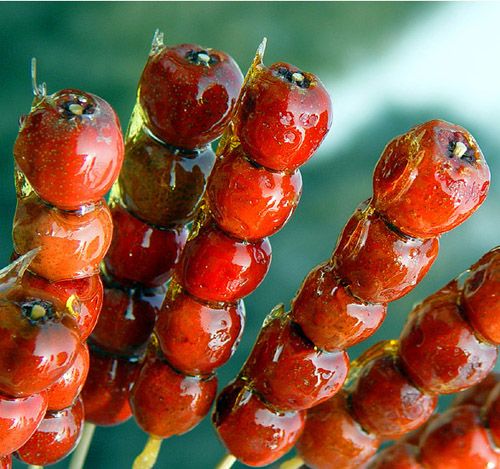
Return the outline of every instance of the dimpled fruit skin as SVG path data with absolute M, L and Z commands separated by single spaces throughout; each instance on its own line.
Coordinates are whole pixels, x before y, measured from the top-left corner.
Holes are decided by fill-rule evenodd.
M 172 47 L 166 47 L 150 57 L 141 76 L 139 88 L 139 100 L 148 126 L 155 136 L 167 143 L 184 148 L 196 148 L 207 144 L 219 136 L 230 118 L 231 111 L 238 97 L 243 78 L 240 69 L 234 60 L 225 53 L 211 49 L 205 49 L 195 44 L 182 44 Z M 186 56 L 192 51 L 206 51 L 215 59 L 215 63 L 208 65 L 192 63 Z
M 118 181 L 119 192 L 125 206 L 140 219 L 161 227 L 168 227 L 174 224 L 186 223 L 191 220 L 200 204 L 206 187 L 207 181 L 215 162 L 215 154 L 210 146 L 197 151 L 187 152 L 177 152 L 153 139 L 143 128 L 127 142 L 125 159 Z
M 84 417 L 84 407 L 80 397 L 73 406 L 60 411 L 52 412 L 48 412 L 31 438 L 15 454 L 18 459 L 29 464 L 43 466 L 53 464 L 64 458 L 76 447 L 83 429 Z
M 344 382 L 349 368 L 349 360 L 345 351 L 331 352 L 324 352 L 316 349 L 313 344 L 304 338 L 299 328 L 291 322 L 289 314 L 275 318 L 266 322 L 242 371 L 242 375 L 248 378 L 254 388 L 266 401 L 281 411 L 307 409 L 330 398 L 340 389 Z
M 332 266 L 327 263 L 319 266 L 309 273 L 293 301 L 291 314 L 294 321 L 298 323 L 304 333 L 315 345 L 321 349 L 330 351 L 348 348 L 363 340 L 373 334 L 384 320 L 387 308 L 385 304 L 375 304 L 365 303 L 353 297 L 341 283 Z
M 14 155 L 16 163 L 40 197 L 44 200 L 62 209 L 73 210 L 84 204 L 97 201 L 104 196 L 118 176 L 123 160 L 123 142 L 120 125 L 117 116 L 109 104 L 97 96 L 76 90 L 62 90 L 54 95 L 46 97 L 37 103 L 23 123 L 14 146 Z M 70 93 L 85 97 L 94 104 L 94 112 L 89 115 L 75 116 L 68 118 L 62 115 L 60 105 Z
M 23 445 L 35 431 L 44 416 L 47 409 L 47 396 L 45 390 L 42 393 L 30 395 L 26 397 L 15 398 L 6 396 L 0 394 L 0 457 L 7 455 L 11 453 Z
M 377 451 L 380 441 L 376 435 L 366 433 L 350 414 L 347 409 L 346 395 L 342 390 L 331 399 L 308 411 L 306 423 L 303 433 L 297 444 L 298 453 L 308 467 L 315 469 L 358 469 Z M 322 439 L 319 445 L 318 438 Z
M 155 330 L 161 349 L 167 360 L 174 368 L 186 374 L 193 375 L 210 373 L 222 365 L 230 358 L 236 347 L 243 329 L 244 319 L 244 305 L 242 301 L 228 304 L 208 304 L 198 301 L 183 290 L 175 293 L 170 291 L 158 315 Z
M 289 451 L 296 442 L 303 430 L 305 417 L 305 412 L 275 412 L 268 407 L 241 382 L 236 381 L 225 387 L 218 398 L 213 416 L 213 421 L 218 433 L 229 453 L 234 455 L 243 463 L 249 466 L 260 467 L 271 463 Z M 246 435 L 242 439 L 241 435 Z
M 452 229 L 464 221 L 479 207 L 486 197 L 489 188 L 490 174 L 486 161 L 473 137 L 464 128 L 439 120 L 433 120 L 417 126 L 404 135 L 397 137 L 387 145 L 375 169 L 373 183 L 374 205 L 393 224 L 406 234 L 423 238 L 436 236 Z M 455 141 L 465 145 L 467 149 L 463 159 L 453 155 Z
M 364 367 L 351 396 L 351 402 L 353 414 L 364 429 L 386 439 L 395 439 L 417 428 L 429 419 L 437 404 L 437 397 L 426 394 L 417 389 L 402 373 L 397 359 L 389 354 L 374 360 Z
M 254 240 L 275 234 L 284 225 L 292 214 L 299 201 L 302 187 L 302 179 L 299 170 L 291 173 L 272 172 L 264 168 L 255 166 L 247 159 L 241 151 L 241 147 L 233 148 L 228 146 L 222 156 L 217 162 L 207 190 L 210 209 L 213 216 L 218 225 L 226 232 L 238 238 Z
M 72 212 L 63 212 L 45 205 L 34 194 L 18 201 L 13 227 L 13 236 L 15 251 L 19 254 L 23 254 L 40 246 L 40 251 L 30 266 L 35 273 L 51 281 L 57 281 L 75 279 L 90 276 L 99 272 L 99 264 L 102 260 L 110 244 L 112 236 L 112 222 L 110 212 L 105 202 L 96 206 L 95 210 L 80 215 Z
M 283 63 L 277 63 L 267 68 L 261 68 L 247 88 L 240 105 L 238 117 L 235 124 L 235 131 L 241 141 L 243 149 L 251 159 L 265 167 L 276 170 L 293 170 L 306 162 L 318 148 L 331 126 L 332 118 L 331 100 L 326 90 L 317 77 L 309 73 L 301 72 L 310 82 L 310 87 L 303 88 L 291 83 L 277 73 L 282 68 L 292 71 L 299 71 L 296 67 Z
M 353 294 L 367 302 L 383 303 L 393 301 L 404 295 L 416 286 L 429 270 L 437 256 L 439 247 L 439 242 L 437 238 L 423 240 L 404 236 L 390 227 L 366 201 L 360 205 L 347 223 L 341 234 L 333 255 L 334 266 L 339 275 L 348 285 Z
M 496 347 L 478 340 L 471 327 L 461 316 L 457 302 L 457 285 L 453 283 L 428 298 L 414 309 L 410 315 L 401 335 L 399 352 L 405 372 L 419 388 L 428 392 L 440 394 L 454 393 L 471 386 L 479 382 L 486 377 L 494 365 L 497 357 L 497 351 Z
M 463 406 L 450 409 L 432 421 L 427 427 L 420 439 L 420 460 L 425 467 L 430 467 L 434 469 L 481 469 L 492 467 L 497 467 L 499 457 L 490 442 L 486 429 L 482 424 L 480 416 L 480 409 L 474 406 Z
M 139 375 L 131 391 L 130 402 L 134 416 L 139 426 L 147 433 L 162 438 L 183 434 L 196 426 L 209 411 L 217 391 L 217 379 L 215 375 L 206 378 L 186 376 L 173 370 L 170 365 L 157 355 L 154 351 L 150 351 L 143 364 Z
M 271 245 L 267 238 L 252 243 L 238 240 L 229 236 L 212 224 L 208 224 L 199 230 L 199 235 L 188 242 L 177 270 L 180 284 L 184 286 L 188 292 L 196 297 L 207 301 L 224 302 L 233 302 L 244 297 L 256 289 L 265 276 L 269 268 L 271 260 Z

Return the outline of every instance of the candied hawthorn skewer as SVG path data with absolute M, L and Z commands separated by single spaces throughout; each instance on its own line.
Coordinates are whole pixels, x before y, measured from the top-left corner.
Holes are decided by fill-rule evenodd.
M 211 403 L 215 396 L 215 386 L 208 386 L 215 378 L 214 371 L 230 357 L 241 330 L 243 305 L 241 299 L 255 289 L 267 273 L 271 255 L 268 237 L 284 225 L 297 205 L 301 190 L 301 176 L 296 167 L 309 158 L 325 136 L 331 124 L 331 103 L 327 92 L 315 76 L 282 62 L 266 68 L 262 62 L 264 47 L 263 43 L 246 78 L 234 115 L 218 149 L 218 160 L 209 179 L 204 206 L 183 252 L 155 327 L 159 350 L 152 352 L 131 392 L 131 403 L 139 425 L 150 434 L 152 439 L 165 438 L 192 428 L 208 411 L 210 404 L 204 406 L 202 412 L 183 404 L 184 420 L 187 425 L 171 427 L 170 421 L 177 412 L 182 400 L 178 397 L 171 402 L 166 395 L 174 392 L 178 381 L 184 382 L 195 379 L 200 387 L 205 382 L 202 401 Z M 250 143 L 259 136 L 251 135 L 248 126 L 262 128 L 273 125 L 273 138 L 282 154 L 273 156 L 283 158 L 292 151 L 299 161 L 277 168 L 271 158 L 252 157 L 256 151 L 241 144 L 244 137 Z M 171 390 L 151 394 L 149 389 L 156 369 L 156 374 L 170 376 Z M 152 412 L 154 401 L 159 405 L 169 403 L 164 412 Z M 252 102 L 258 108 L 255 121 L 248 115 Z M 147 453 L 135 460 L 138 468 Z M 279 119 L 284 112 L 289 117 L 287 122 Z M 161 370 L 158 366 L 162 359 L 166 361 Z M 167 368 L 167 363 L 175 368 L 175 373 Z M 154 358 L 156 366 L 149 365 Z
M 457 395 L 450 407 L 443 415 L 433 414 L 433 418 L 420 428 L 397 441 L 391 446 L 376 454 L 367 465 L 367 469 L 423 469 L 425 464 L 435 467 L 456 467 L 460 468 L 479 467 L 486 467 L 489 463 L 495 466 L 495 460 L 500 461 L 499 451 L 495 454 L 491 434 L 493 425 L 487 420 L 491 419 L 491 409 L 498 401 L 500 375 L 492 372 L 485 380 Z M 478 425 L 478 415 L 474 408 L 482 409 L 479 415 L 480 425 Z M 437 437 L 440 439 L 439 445 L 435 445 Z M 424 449 L 425 456 L 419 453 Z M 461 406 L 459 411 L 453 410 Z
M 13 227 L 14 257 L 19 257 L 10 268 L 9 274 L 1 278 L 0 299 L 2 312 L 0 330 L 0 389 L 4 406 L 10 413 L 0 418 L 11 422 L 11 430 L 4 429 L 1 436 L 0 457 L 25 448 L 43 446 L 47 440 L 42 434 L 45 421 L 78 406 L 78 398 L 88 371 L 88 350 L 84 341 L 96 323 L 102 300 L 102 285 L 97 274 L 99 265 L 109 245 L 112 229 L 109 210 L 102 198 L 116 178 L 123 159 L 123 145 L 120 126 L 116 115 L 108 103 L 95 95 L 72 89 L 63 90 L 48 96 L 45 85 L 39 86 L 36 82 L 35 61 L 32 67 L 35 96 L 30 113 L 22 118 L 14 149 L 18 203 Z M 58 459 L 66 456 L 77 442 L 79 431 L 71 441 L 67 428 L 56 437 L 59 450 L 50 450 Z M 80 410 L 79 421 L 84 419 Z
M 399 340 L 375 345 L 352 364 L 350 381 L 341 396 L 335 396 L 332 400 L 309 411 L 304 431 L 297 445 L 299 455 L 309 467 L 320 469 L 339 467 L 361 467 L 375 453 L 382 440 L 396 438 L 419 427 L 429 419 L 436 404 L 437 395 L 457 392 L 477 384 L 487 377 L 497 358 L 499 341 L 493 341 L 480 329 L 473 327 L 471 317 L 489 315 L 492 324 L 497 322 L 500 305 L 498 294 L 500 283 L 500 247 L 489 252 L 470 268 L 465 280 L 461 276 L 416 306 L 410 314 Z M 429 427 L 436 430 L 426 430 L 432 440 L 429 451 L 438 459 L 436 434 L 459 434 L 462 427 L 477 428 L 481 436 L 485 431 L 479 429 L 477 412 L 468 410 L 450 410 L 447 416 L 432 422 Z M 370 435 L 374 442 L 368 450 L 352 451 L 352 435 L 339 421 L 338 414 L 331 409 L 341 405 L 345 419 L 349 419 L 358 435 Z M 492 450 L 488 450 L 485 458 L 494 464 L 498 454 L 491 459 Z M 437 460 L 429 458 L 428 466 L 437 467 Z M 449 415 L 456 416 L 456 422 L 448 424 Z M 319 434 L 325 435 L 321 442 L 315 437 Z M 469 467 L 464 461 L 464 466 L 453 465 L 448 467 Z M 494 329 L 496 325 L 489 325 L 487 330 Z M 475 438 L 473 432 L 466 437 Z M 465 404 L 471 397 L 465 396 Z M 491 417 L 497 413 L 492 409 Z
M 158 306 L 145 297 L 155 296 L 148 290 L 163 286 L 170 278 L 187 238 L 187 224 L 192 221 L 199 207 L 215 158 L 210 142 L 219 137 L 230 116 L 238 95 L 242 80 L 242 75 L 235 61 L 225 53 L 192 44 L 184 44 L 170 47 L 163 44 L 163 34 L 156 31 L 151 52 L 139 82 L 137 103 L 133 112 L 126 137 L 125 160 L 118 183 L 114 187 L 111 199 L 112 215 L 115 225 L 112 244 L 104 262 L 104 275 L 106 287 L 102 320 L 98 325 L 94 337 L 94 342 L 104 349 L 130 355 L 136 349 L 145 344 L 152 330 Z M 127 296 L 133 299 L 133 309 L 127 310 Z M 122 329 L 121 337 L 112 337 L 118 329 Z M 109 325 L 116 322 L 121 324 L 109 329 Z M 161 297 L 165 291 L 159 291 Z
M 79 354 L 84 352 L 76 322 L 63 303 L 59 302 L 45 291 L 26 287 L 22 282 L 25 272 L 33 258 L 38 254 L 38 250 L 34 250 L 21 257 L 1 272 L 0 279 L 0 307 L 2 311 L 0 325 L 0 346 L 2 350 L 0 362 L 0 379 L 1 383 L 0 400 L 0 458 L 9 455 L 28 442 L 44 417 L 49 405 L 49 390 L 76 362 Z
M 114 231 L 110 249 L 104 261 L 103 279 L 106 286 L 103 309 L 100 320 L 92 336 L 94 354 L 97 348 L 123 358 L 140 355 L 152 331 L 157 313 L 165 292 L 163 286 L 170 278 L 187 238 L 187 223 L 191 222 L 199 207 L 215 157 L 209 142 L 219 137 L 230 116 L 242 82 L 242 75 L 235 61 L 225 53 L 191 44 L 168 47 L 163 44 L 163 35 L 156 31 L 151 52 L 139 82 L 137 103 L 133 112 L 126 137 L 124 163 L 119 179 L 113 190 L 111 200 Z M 124 414 L 114 416 L 99 403 L 100 399 L 90 388 L 84 391 L 85 405 L 92 409 L 90 420 L 100 425 L 115 424 L 123 421 Z M 90 375 L 102 376 L 102 372 L 91 365 Z M 123 384 L 116 383 L 116 391 L 129 392 Z M 93 379 L 88 382 L 88 388 L 98 382 Z M 97 403 L 90 402 L 91 398 L 99 399 Z M 124 361 L 120 368 L 128 368 Z
M 111 196 L 111 212 L 114 223 L 113 240 L 103 264 L 103 278 L 105 285 L 103 311 L 92 337 L 92 355 L 102 353 L 91 360 L 90 378 L 83 394 L 86 407 L 91 410 L 89 420 L 99 425 L 112 425 L 123 421 L 132 414 L 128 406 L 112 406 L 107 408 L 101 394 L 90 387 L 100 386 L 99 377 L 103 376 L 102 370 L 94 369 L 92 364 L 104 360 L 109 364 L 114 363 L 123 373 L 105 376 L 106 389 L 119 403 L 128 398 L 129 387 L 121 379 L 135 377 L 134 373 L 127 373 L 128 368 L 138 368 L 138 363 L 127 362 L 126 357 L 141 356 L 152 331 L 157 313 L 165 292 L 163 285 L 169 280 L 187 239 L 187 224 L 192 221 L 202 201 L 208 177 L 216 160 L 210 143 L 220 136 L 230 117 L 237 99 L 243 78 L 236 62 L 223 52 L 191 44 L 167 46 L 163 42 L 163 35 L 156 31 L 151 52 L 139 82 L 137 100 L 126 136 L 124 165 Z M 228 332 L 238 338 L 242 320 L 241 307 L 230 311 L 232 322 Z M 119 361 L 113 361 L 109 354 L 114 354 Z M 227 317 L 218 317 L 220 323 Z M 220 354 L 219 359 L 228 358 Z
M 489 183 L 489 170 L 480 150 L 471 135 L 459 126 L 435 120 L 420 125 L 391 141 L 383 152 L 374 172 L 374 196 L 356 210 L 341 234 L 331 259 L 314 269 L 307 277 L 292 303 L 291 312 L 275 311 L 266 320 L 252 352 L 236 381 L 249 391 L 279 418 L 278 410 L 301 413 L 333 396 L 341 387 L 347 374 L 348 360 L 344 350 L 368 337 L 381 325 L 386 313 L 386 304 L 408 293 L 426 274 L 438 254 L 438 235 L 449 230 L 467 218 L 485 199 Z M 217 404 L 213 420 L 220 437 L 231 453 L 247 465 L 259 466 L 271 463 L 292 447 L 301 432 L 296 432 L 295 441 L 284 431 L 275 437 L 281 441 L 267 441 L 261 435 L 261 425 L 251 420 L 251 413 L 246 414 L 248 429 L 244 437 L 236 430 L 242 424 L 240 407 L 246 404 L 234 393 L 232 399 L 221 399 Z M 415 204 L 417 229 L 408 224 L 411 220 L 397 218 L 398 211 L 391 212 L 390 220 L 384 211 L 394 199 L 408 202 L 416 191 L 427 195 L 425 207 Z M 423 416 L 432 411 L 434 403 L 413 386 L 419 409 Z M 356 428 L 355 422 L 328 401 L 323 407 L 333 406 L 332 411 L 352 434 Z M 388 359 L 380 365 L 379 374 L 397 376 L 397 364 Z M 364 454 L 369 454 L 366 438 L 359 436 L 364 445 L 352 445 Z M 442 185 L 438 198 L 428 197 L 438 183 Z M 456 215 L 450 223 L 449 204 L 456 206 Z M 395 387 L 405 384 L 396 380 Z M 272 451 L 272 447 L 280 447 L 280 451 Z M 272 419 L 268 419 L 268 425 L 272 427 Z M 460 206 L 460 200 L 468 201 Z
M 81 398 L 78 398 L 76 402 L 69 407 L 58 411 L 49 411 L 39 425 L 37 429 L 28 441 L 20 448 L 15 453 L 16 458 L 30 465 L 41 466 L 54 464 L 67 456 L 76 446 L 79 440 L 83 428 L 84 414 L 84 408 Z

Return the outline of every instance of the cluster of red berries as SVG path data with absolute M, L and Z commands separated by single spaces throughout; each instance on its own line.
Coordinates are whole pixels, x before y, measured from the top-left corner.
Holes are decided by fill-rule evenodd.
M 500 447 L 500 374 L 491 373 L 484 381 L 461 393 L 455 398 L 450 408 L 441 415 L 435 414 L 426 425 L 407 435 L 376 455 L 368 465 L 366 469 L 423 469 L 427 467 L 442 469 L 453 467 L 476 469 L 488 467 L 497 467 L 500 463 L 500 454 L 494 449 Z
M 383 153 L 374 172 L 374 196 L 357 209 L 342 232 L 331 259 L 313 270 L 307 277 L 292 304 L 290 314 L 281 306 L 269 315 L 250 355 L 236 380 L 224 390 L 218 400 L 214 416 L 214 423 L 220 436 L 232 455 L 249 465 L 260 466 L 273 462 L 292 447 L 304 429 L 306 410 L 330 398 L 340 390 L 348 373 L 348 357 L 344 349 L 365 339 L 377 329 L 385 317 L 387 302 L 396 300 L 411 290 L 424 276 L 437 256 L 439 235 L 453 228 L 470 216 L 486 197 L 489 184 L 489 171 L 481 152 L 471 135 L 463 128 L 441 121 L 432 121 L 416 127 L 390 142 Z M 315 449 L 324 439 L 317 439 L 318 431 L 312 431 L 316 445 L 306 462 L 314 467 L 345 467 L 331 458 L 315 465 L 321 453 Z M 482 371 L 489 372 L 496 356 L 495 347 L 489 347 Z M 361 387 L 369 394 L 363 399 L 370 407 L 373 388 Z M 418 405 L 432 412 L 433 406 L 418 401 Z M 428 360 L 420 360 L 420 367 L 428 367 Z M 418 423 L 414 416 L 409 419 L 412 424 Z M 266 415 L 265 424 L 258 415 Z M 477 376 L 485 376 L 477 368 Z M 469 366 L 480 367 L 475 362 Z
M 308 466 L 315 468 L 362 467 L 378 449 L 381 441 L 398 438 L 424 424 L 431 416 L 437 403 L 438 394 L 454 393 L 475 385 L 485 379 L 495 363 L 500 342 L 499 328 L 500 320 L 500 248 L 495 248 L 484 256 L 463 275 L 423 301 L 412 310 L 399 340 L 376 344 L 357 360 L 352 370 L 352 376 L 343 394 L 308 412 L 304 433 L 298 443 L 298 451 Z M 442 458 L 441 450 L 452 452 L 444 443 L 440 446 L 438 435 L 446 431 L 441 428 L 456 411 L 435 420 L 422 438 L 420 462 L 428 467 L 496 467 L 500 460 L 500 454 L 481 440 L 468 446 L 449 437 L 445 440 L 451 445 L 464 446 L 460 453 L 461 464 Z M 464 410 L 456 425 L 470 425 L 468 438 L 475 439 L 473 427 L 481 424 L 476 411 Z M 315 437 L 319 432 L 326 436 L 320 441 Z M 492 420 L 500 415 L 492 411 Z
M 47 96 L 44 86 L 35 85 L 35 100 L 30 114 L 23 118 L 14 150 L 18 201 L 13 233 L 16 261 L 0 275 L 0 467 L 11 467 L 11 454 L 32 465 L 49 465 L 66 456 L 77 444 L 84 418 L 96 425 L 117 425 L 133 415 L 153 442 L 189 431 L 208 413 L 218 390 L 215 370 L 230 358 L 243 331 L 244 297 L 254 291 L 266 275 L 272 258 L 269 237 L 283 227 L 299 202 L 302 186 L 299 167 L 311 157 L 331 127 L 331 101 L 319 78 L 285 63 L 263 66 L 261 46 L 244 82 L 237 64 L 225 53 L 191 44 L 167 47 L 158 32 L 138 86 L 138 97 L 126 136 L 123 168 L 111 194 L 110 210 L 102 198 L 118 177 L 124 154 L 120 125 L 111 107 L 99 97 L 73 89 Z M 287 313 L 281 304 L 268 316 L 253 349 L 237 378 L 220 393 L 213 417 L 214 426 L 234 458 L 254 467 L 274 462 L 297 443 L 300 460 L 312 468 L 401 467 L 444 467 L 439 438 L 451 432 L 443 444 L 444 454 L 461 453 L 454 467 L 497 466 L 500 437 L 500 387 L 493 378 L 479 386 L 494 365 L 500 340 L 500 248 L 491 251 L 472 267 L 466 279 L 460 276 L 414 309 L 400 339 L 375 345 L 350 366 L 346 349 L 374 334 L 386 316 L 387 304 L 405 295 L 424 277 L 438 254 L 439 236 L 465 221 L 487 197 L 490 171 L 478 146 L 466 129 L 441 121 L 429 121 L 390 141 L 375 168 L 372 198 L 360 205 L 347 223 L 330 260 L 310 271 Z M 475 406 L 457 406 L 405 440 L 375 459 L 381 440 L 398 438 L 425 423 L 435 409 L 438 394 L 455 392 L 477 384 Z M 151 456 L 146 450 L 133 467 L 152 467 Z M 216 158 L 210 144 L 222 135 Z
M 105 299 L 102 315 L 92 337 L 96 366 L 92 363 L 84 395 L 88 420 L 103 425 L 119 423 L 131 415 L 125 399 L 130 398 L 131 409 L 139 425 L 154 438 L 159 439 L 188 431 L 207 414 L 215 397 L 217 385 L 215 370 L 230 358 L 241 334 L 244 317 L 243 298 L 255 289 L 267 273 L 272 255 L 268 238 L 284 225 L 297 205 L 301 191 L 301 177 L 297 167 L 310 158 L 331 126 L 331 103 L 327 92 L 315 76 L 282 62 L 266 68 L 262 63 L 262 50 L 257 56 L 238 99 L 241 75 L 234 61 L 221 52 L 192 45 L 167 47 L 157 40 L 139 83 L 138 100 L 127 135 L 124 166 L 112 202 L 116 233 L 105 261 Z M 206 196 L 186 246 L 177 244 L 174 256 L 166 243 L 156 246 L 151 240 L 185 227 L 197 211 L 207 178 L 198 178 L 197 159 L 209 170 L 210 143 L 226 125 L 236 103 L 236 112 L 218 150 L 219 158 L 209 178 Z M 144 287 L 159 287 L 175 271 L 162 307 L 147 320 L 147 309 L 139 305 Z M 109 373 L 111 363 L 131 363 L 123 357 L 137 356 L 150 334 L 156 317 L 154 334 L 137 376 L 133 373 Z M 191 175 L 176 167 L 180 161 L 190 166 Z M 207 97 L 196 101 L 200 87 L 206 90 Z M 274 148 L 263 146 L 262 142 L 274 142 Z
M 157 32 L 151 53 L 140 80 L 138 98 L 125 140 L 125 162 L 111 197 L 111 211 L 114 225 L 113 240 L 103 264 L 104 302 L 101 316 L 91 339 L 91 363 L 89 376 L 83 394 L 88 421 L 98 425 L 115 425 L 128 419 L 133 413 L 129 403 L 130 390 L 138 375 L 146 366 L 140 363 L 154 326 L 165 294 L 164 284 L 170 279 L 187 239 L 188 228 L 199 208 L 215 158 L 209 142 L 220 136 L 230 117 L 242 82 L 242 76 L 237 64 L 225 53 L 188 44 L 167 48 L 162 41 L 162 35 Z M 158 374 L 167 373 L 172 380 L 180 375 L 165 363 Z M 148 393 L 150 399 L 159 398 L 160 394 Z
M 13 226 L 14 256 L 17 260 L 3 272 L 0 285 L 0 453 L 7 468 L 12 452 L 20 460 L 33 465 L 51 464 L 63 458 L 75 447 L 82 429 L 84 414 L 82 401 L 79 396 L 88 372 L 89 354 L 85 341 L 96 323 L 102 300 L 102 285 L 98 276 L 99 266 L 111 241 L 112 225 L 109 210 L 103 197 L 118 176 L 123 158 L 123 145 L 120 124 L 110 105 L 97 96 L 74 89 L 66 89 L 52 95 L 46 95 L 45 86 L 34 85 L 35 98 L 30 113 L 21 119 L 19 134 L 14 149 L 18 203 Z

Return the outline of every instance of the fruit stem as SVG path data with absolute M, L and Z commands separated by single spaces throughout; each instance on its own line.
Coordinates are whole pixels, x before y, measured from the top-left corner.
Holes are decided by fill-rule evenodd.
M 86 422 L 83 430 L 81 439 L 74 453 L 70 462 L 69 469 L 82 469 L 84 465 L 91 443 L 95 430 L 96 426 L 92 423 Z
M 457 157 L 457 158 L 461 158 L 465 153 L 467 151 L 467 147 L 466 146 L 463 142 L 457 141 L 454 146 L 453 153 L 453 155 Z
M 40 304 L 36 304 L 32 306 L 30 315 L 31 319 L 35 321 L 42 318 L 47 314 L 47 310 L 41 305 Z
M 297 469 L 304 465 L 304 462 L 302 458 L 298 456 L 296 456 L 284 462 L 280 465 L 280 469 Z
M 237 458 L 231 454 L 226 454 L 216 466 L 215 469 L 230 469 L 233 465 L 236 462 Z
M 292 80 L 297 83 L 301 83 L 303 82 L 305 78 L 303 74 L 299 72 L 296 72 L 292 74 Z
M 155 464 L 159 454 L 161 447 L 163 439 L 150 435 L 146 444 L 143 450 L 136 458 L 133 464 L 132 469 L 151 469 Z

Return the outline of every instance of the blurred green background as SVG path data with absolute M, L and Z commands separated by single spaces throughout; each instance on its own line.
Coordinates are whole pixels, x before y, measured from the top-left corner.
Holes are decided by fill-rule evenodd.
M 214 2 L 162 3 L 52 3 L 0 3 L 0 254 L 2 265 L 7 263 L 11 250 L 10 229 L 15 207 L 11 148 L 16 137 L 18 116 L 29 111 L 31 96 L 29 61 L 35 55 L 39 62 L 39 81 L 47 81 L 50 93 L 65 87 L 81 88 L 104 97 L 116 108 L 125 128 L 134 102 L 136 84 L 147 56 L 154 29 L 164 30 L 167 43 L 192 42 L 228 51 L 245 72 L 262 37 L 269 37 L 265 62 L 287 61 L 319 75 L 332 94 L 334 106 L 334 129 L 317 155 L 303 168 L 304 190 L 301 204 L 287 226 L 273 238 L 273 262 L 269 274 L 258 290 L 247 299 L 247 329 L 236 355 L 219 372 L 220 386 L 230 381 L 249 352 L 265 314 L 278 302 L 289 303 L 308 270 L 330 255 L 339 232 L 357 204 L 371 194 L 371 173 L 380 153 L 389 139 L 418 123 L 437 117 L 461 124 L 473 132 L 490 164 L 493 182 L 488 201 L 463 226 L 442 237 L 440 256 L 427 277 L 411 294 L 391 305 L 387 321 L 374 337 L 349 351 L 352 358 L 377 340 L 397 337 L 410 307 L 459 273 L 499 242 L 500 162 L 498 156 L 500 148 L 500 65 L 498 61 L 500 3 L 303 3 L 299 2 L 251 3 Z M 225 453 L 207 419 L 189 434 L 165 441 L 157 468 L 210 468 Z M 87 460 L 86 468 L 128 468 L 147 438 L 132 421 L 117 428 L 98 429 Z

